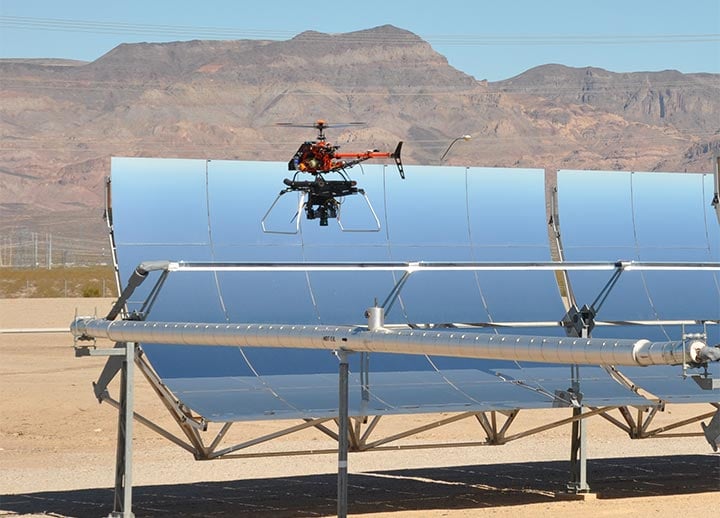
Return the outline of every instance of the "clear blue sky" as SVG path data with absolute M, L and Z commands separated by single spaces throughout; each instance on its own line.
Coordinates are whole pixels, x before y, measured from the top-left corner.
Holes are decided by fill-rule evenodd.
M 414 0 L 260 1 L 208 0 L 204 2 L 176 0 L 113 1 L 91 0 L 0 0 L 0 57 L 48 57 L 93 60 L 123 42 L 190 40 L 195 39 L 287 39 L 306 30 L 334 33 L 354 31 L 389 24 L 412 31 L 427 41 L 455 67 L 480 79 L 498 80 L 511 77 L 539 64 L 556 63 L 579 67 L 596 66 L 618 72 L 675 69 L 685 72 L 720 72 L 720 0 L 517 0 L 493 1 L 471 0 Z

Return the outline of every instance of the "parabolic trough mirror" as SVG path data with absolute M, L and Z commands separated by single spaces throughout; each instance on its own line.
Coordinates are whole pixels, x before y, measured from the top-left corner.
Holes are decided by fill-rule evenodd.
M 214 458 L 241 448 L 214 449 L 224 432 L 207 448 L 190 428 L 252 420 L 299 419 L 309 427 L 339 417 L 338 359 L 349 363 L 347 414 L 360 422 L 386 415 L 454 412 L 477 416 L 491 443 L 500 443 L 502 433 L 482 413 L 500 411 L 511 421 L 518 410 L 556 407 L 661 409 L 665 403 L 719 403 L 720 237 L 715 176 L 709 174 L 558 171 L 555 194 L 548 199 L 544 170 L 464 167 L 406 166 L 402 179 L 392 165 L 365 165 L 356 180 L 361 192 L 343 198 L 327 222 L 306 217 L 304 193 L 279 194 L 289 177 L 286 163 L 176 159 L 112 158 L 108 213 L 120 287 L 125 291 L 109 318 L 80 318 L 72 324 L 77 338 L 103 337 L 143 348 L 143 366 L 190 440 L 183 445 L 199 458 Z M 121 358 L 113 356 L 97 382 L 96 392 L 102 400 L 107 383 L 120 369 Z M 354 449 L 364 449 L 364 438 L 355 437 Z
M 181 264 L 157 285 L 161 272 L 153 272 L 128 300 L 128 310 L 148 322 L 173 322 L 356 325 L 365 323 L 364 311 L 373 304 L 386 303 L 384 323 L 418 329 L 461 328 L 464 333 L 554 336 L 568 336 L 561 325 L 566 309 L 555 271 L 547 266 L 554 258 L 548 235 L 544 170 L 409 166 L 404 180 L 388 165 L 366 165 L 359 180 L 379 222 L 380 231 L 363 232 L 345 231 L 335 221 L 326 227 L 304 218 L 298 202 L 275 206 L 273 217 L 297 222 L 298 232 L 270 232 L 260 223 L 288 174 L 284 163 L 166 159 L 116 158 L 112 160 L 112 226 L 121 286 L 140 263 L 159 260 Z M 578 268 L 568 272 L 577 305 L 592 304 L 614 272 L 613 263 L 689 263 L 685 269 L 624 269 L 595 318 L 613 325 L 595 325 L 592 336 L 679 342 L 684 334 L 706 332 L 709 343 L 717 343 L 717 321 L 720 317 L 718 270 L 718 222 L 711 205 L 713 175 L 561 171 L 558 175 L 558 220 L 565 262 L 607 262 L 608 268 Z M 325 350 L 254 347 L 194 346 L 148 343 L 142 349 L 162 381 L 189 408 L 211 421 L 335 416 L 338 399 L 329 387 L 335 384 L 337 359 Z M 555 395 L 572 385 L 568 366 L 526 361 L 377 352 L 350 355 L 350 414 L 356 415 L 548 407 L 558 404 Z M 718 398 L 672 367 L 626 368 L 634 384 L 656 389 L 660 377 L 663 397 L 715 402 Z M 581 375 L 585 404 L 639 404 L 643 398 L 600 367 L 586 366 Z M 401 265 L 421 262 L 439 267 L 410 272 Z M 322 268 L 329 263 L 344 264 L 345 268 Z M 364 208 L 352 205 L 345 213 Z

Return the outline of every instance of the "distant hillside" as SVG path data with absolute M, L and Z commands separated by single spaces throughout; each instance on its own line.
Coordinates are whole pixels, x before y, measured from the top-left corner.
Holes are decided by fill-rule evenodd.
M 720 77 L 716 74 L 685 74 L 672 70 L 654 72 L 616 73 L 597 68 L 589 67 L 581 69 L 557 65 L 544 65 L 532 69 L 516 77 L 495 83 L 494 87 L 503 92 L 524 92 L 563 104 L 586 104 L 623 117 L 628 120 L 656 126 L 672 126 L 684 130 L 716 134 L 720 128 Z
M 200 41 L 121 45 L 91 63 L 56 60 L 0 60 L 0 132 L 3 152 L 0 156 L 0 233 L 12 228 L 28 228 L 33 232 L 61 231 L 51 225 L 57 212 L 97 218 L 103 203 L 103 187 L 111 156 L 160 156 L 235 159 L 288 160 L 300 142 L 313 137 L 313 132 L 274 126 L 279 121 L 308 122 L 321 118 L 334 122 L 365 121 L 367 126 L 330 134 L 334 142 L 364 149 L 387 147 L 403 139 L 406 163 L 435 163 L 453 138 L 470 132 L 473 141 L 455 147 L 447 163 L 459 165 L 595 169 L 709 171 L 713 154 L 720 151 L 720 74 L 684 74 L 672 71 L 619 74 L 595 68 L 576 69 L 547 64 L 505 81 L 486 83 L 455 69 L 425 41 L 410 32 L 387 25 L 363 31 L 333 35 L 307 31 L 287 41 Z M 94 227 L 99 236 L 103 228 L 99 217 Z

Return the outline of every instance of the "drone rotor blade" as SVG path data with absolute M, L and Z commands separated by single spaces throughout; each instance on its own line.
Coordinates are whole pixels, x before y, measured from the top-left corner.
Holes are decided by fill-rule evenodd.
M 278 122 L 274 125 L 284 127 L 305 128 L 314 128 L 318 129 L 320 125 L 322 129 L 335 128 L 339 128 L 357 126 L 362 126 L 368 124 L 364 122 L 357 122 L 335 123 L 330 124 L 323 121 L 322 124 L 319 121 L 314 123 L 302 123 L 282 122 Z
M 329 124 L 324 127 L 331 128 L 339 128 L 357 126 L 363 126 L 367 124 L 368 123 L 362 122 L 349 122 L 345 123 L 341 123 Z
M 304 128 L 314 128 L 317 126 L 314 124 L 303 124 L 287 122 L 279 122 L 274 124 L 277 126 L 285 127 Z

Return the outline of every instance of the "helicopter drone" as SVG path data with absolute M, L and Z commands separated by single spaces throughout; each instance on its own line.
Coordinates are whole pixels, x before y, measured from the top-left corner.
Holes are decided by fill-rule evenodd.
M 303 209 L 308 220 L 319 219 L 320 226 L 327 226 L 329 218 L 337 218 L 341 202 L 337 199 L 350 195 L 361 194 L 369 202 L 363 190 L 357 186 L 357 182 L 350 179 L 346 170 L 368 159 L 381 158 L 393 158 L 401 177 L 405 179 L 401 156 L 402 140 L 393 152 L 380 152 L 376 150 L 342 153 L 338 152 L 339 146 L 328 142 L 325 135 L 325 129 L 365 124 L 363 123 L 354 123 L 330 125 L 324 120 L 318 120 L 311 124 L 277 123 L 281 126 L 308 128 L 312 127 L 318 130 L 318 135 L 315 141 L 307 141 L 302 144 L 288 163 L 288 171 L 296 171 L 291 179 L 284 179 L 285 189 L 281 191 L 268 212 L 273 208 L 282 195 L 291 192 L 299 192 L 303 194 L 303 202 L 299 211 Z M 313 176 L 313 180 L 298 180 L 299 174 L 308 174 Z M 336 180 L 327 180 L 326 175 L 336 173 L 341 178 Z

